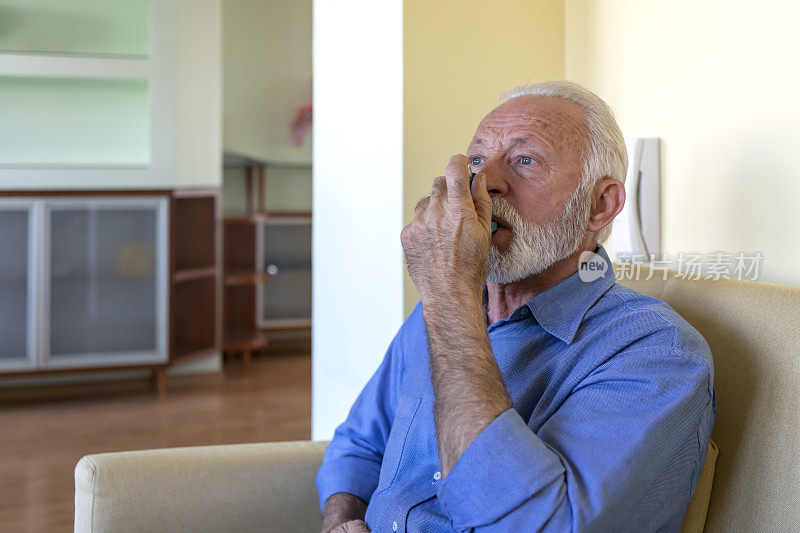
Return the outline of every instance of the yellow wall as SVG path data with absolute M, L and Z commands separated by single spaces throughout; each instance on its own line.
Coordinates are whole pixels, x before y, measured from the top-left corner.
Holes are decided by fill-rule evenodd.
M 675 0 L 668 2 L 649 0 L 565 0 L 565 77 L 583 83 L 614 106 L 625 136 L 653 136 L 662 137 L 662 245 L 667 252 L 760 251 L 764 256 L 761 280 L 798 285 L 800 281 L 800 212 L 796 207 L 800 197 L 800 99 L 800 73 L 796 67 L 800 40 L 795 21 L 800 20 L 800 6 L 792 2 L 772 0 L 749 2 Z
M 518 84 L 564 77 L 564 0 L 502 0 L 494 2 L 475 0 L 405 0 L 404 8 L 404 224 L 410 222 L 417 200 L 429 193 L 431 181 L 443 172 L 450 156 L 464 151 L 480 119 L 498 103 L 498 97 L 507 89 Z M 404 307 L 407 317 L 420 298 L 406 271 Z

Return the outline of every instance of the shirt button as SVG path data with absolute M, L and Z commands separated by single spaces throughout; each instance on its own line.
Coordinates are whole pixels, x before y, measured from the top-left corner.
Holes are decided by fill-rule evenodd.
M 395 520 L 392 525 L 392 529 L 393 531 L 397 531 L 398 529 L 398 524 Z
M 438 480 L 437 481 L 441 479 L 441 472 L 437 471 L 438 472 L 435 472 L 433 476 L 434 480 Z

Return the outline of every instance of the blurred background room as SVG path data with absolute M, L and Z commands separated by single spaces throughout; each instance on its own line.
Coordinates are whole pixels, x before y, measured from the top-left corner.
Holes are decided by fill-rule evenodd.
M 88 452 L 310 438 L 311 232 L 311 1 L 211 0 L 0 0 L 0 334 L 0 476 L 3 480 L 0 531 L 56 531 L 73 527 L 73 464 Z
M 800 189 L 798 85 L 799 9 L 793 2 L 774 0 L 759 2 L 620 0 L 384 0 L 0 0 L 0 428 L 0 531 L 61 531 L 73 528 L 74 466 L 85 454 L 183 446 L 330 439 L 420 297 L 405 271 L 399 234 L 452 154 L 463 153 L 478 123 L 509 87 L 542 80 L 567 79 L 582 83 L 612 105 L 626 138 L 658 138 L 656 230 L 659 254 L 677 269 L 684 254 L 758 257 L 747 279 L 800 286 Z

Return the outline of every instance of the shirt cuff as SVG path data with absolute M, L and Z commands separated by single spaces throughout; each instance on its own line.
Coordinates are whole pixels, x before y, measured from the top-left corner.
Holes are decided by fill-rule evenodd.
M 480 527 L 493 523 L 502 518 L 547 487 L 563 481 L 565 470 L 557 455 L 543 443 L 526 424 L 516 410 L 512 408 L 503 413 L 481 432 L 463 453 L 451 471 L 440 484 L 437 495 L 454 528 L 461 529 Z
M 325 462 L 318 473 L 316 480 L 316 484 L 319 497 L 320 510 L 324 510 L 324 504 L 331 495 L 341 492 L 352 494 L 360 498 L 368 504 L 377 486 L 380 472 L 380 466 L 360 458 L 337 458 L 337 459 Z

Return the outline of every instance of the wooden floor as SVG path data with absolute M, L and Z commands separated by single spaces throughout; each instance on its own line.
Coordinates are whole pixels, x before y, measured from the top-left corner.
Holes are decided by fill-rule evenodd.
M 89 453 L 183 446 L 310 439 L 311 367 L 309 354 L 295 355 L 267 355 L 255 358 L 250 376 L 241 375 L 239 361 L 225 362 L 225 376 L 179 378 L 171 381 L 168 395 L 161 399 L 150 390 L 147 382 L 128 382 L 87 392 L 85 385 L 65 398 L 19 402 L 0 401 L 0 532 L 46 532 L 71 531 L 73 526 L 74 466 L 82 456 Z

